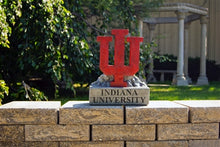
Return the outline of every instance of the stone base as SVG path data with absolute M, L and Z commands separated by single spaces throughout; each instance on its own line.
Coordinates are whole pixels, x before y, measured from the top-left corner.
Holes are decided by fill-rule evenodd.
M 154 74 L 149 74 L 146 79 L 148 79 L 146 81 L 148 82 L 146 83 L 151 82 L 157 82 L 156 78 L 155 78 Z
M 188 82 L 188 84 L 192 84 L 192 81 L 190 77 L 188 76 L 186 76 L 186 78 Z
M 181 86 L 188 86 L 188 80 L 184 77 L 179 77 L 177 76 L 176 80 L 173 80 L 172 84 L 174 85 Z
M 209 85 L 209 84 L 208 80 L 206 76 L 199 76 L 199 77 L 197 81 L 197 85 Z
M 149 102 L 150 89 L 146 86 L 142 87 L 96 87 L 90 86 L 89 95 L 89 99 L 90 105 L 139 105 L 146 106 Z

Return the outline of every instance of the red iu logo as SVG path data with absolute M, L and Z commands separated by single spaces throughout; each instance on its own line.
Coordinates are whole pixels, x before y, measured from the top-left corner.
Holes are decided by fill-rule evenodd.
M 129 30 L 125 29 L 112 29 L 111 34 L 115 36 L 115 40 L 114 61 L 114 65 L 109 65 L 109 44 L 112 40 L 112 36 L 98 36 L 96 40 L 100 42 L 100 70 L 106 75 L 113 75 L 115 80 L 110 83 L 110 86 L 115 87 L 127 87 L 127 83 L 124 80 L 124 76 L 132 76 L 139 71 L 139 52 L 140 42 L 144 42 L 142 37 L 127 37 L 127 42 L 131 43 L 130 44 L 130 49 L 129 64 L 128 66 L 124 65 L 125 42 L 125 36 L 129 34 Z

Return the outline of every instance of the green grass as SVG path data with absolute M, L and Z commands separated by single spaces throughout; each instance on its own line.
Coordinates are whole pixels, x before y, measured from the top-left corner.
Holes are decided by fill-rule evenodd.
M 220 101 L 220 82 L 213 82 L 209 84 L 211 85 L 205 86 L 197 86 L 193 85 L 187 86 L 179 86 L 181 87 L 175 86 L 166 85 L 164 86 L 156 86 L 158 85 L 150 86 L 149 84 L 150 90 L 150 99 L 153 100 L 215 100 L 219 99 Z
M 220 82 L 211 82 L 210 85 L 204 86 L 198 86 L 194 85 L 186 86 L 173 86 L 168 83 L 162 84 L 151 84 L 147 85 L 150 87 L 150 100 L 195 100 L 220 100 Z M 88 89 L 84 88 L 84 90 L 80 89 L 79 95 L 74 98 L 63 97 L 55 100 L 60 100 L 62 104 L 66 103 L 67 101 L 76 100 L 88 100 Z

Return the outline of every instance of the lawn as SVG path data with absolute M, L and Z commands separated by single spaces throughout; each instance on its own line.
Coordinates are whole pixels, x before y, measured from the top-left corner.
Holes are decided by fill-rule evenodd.
M 169 82 L 161 84 L 159 83 L 155 84 L 151 84 L 147 85 L 150 87 L 150 100 L 196 100 L 220 100 L 220 82 L 211 82 L 210 85 L 206 86 L 198 86 L 194 85 L 186 86 L 173 86 L 169 84 Z M 63 97 L 56 100 L 60 100 L 62 103 L 63 104 L 71 100 L 88 100 L 88 88 L 79 88 L 81 89 L 76 89 L 77 95 L 75 98 L 65 97 Z
M 149 84 L 150 90 L 150 99 L 153 100 L 215 100 L 219 99 L 220 101 L 220 82 L 213 82 L 209 84 L 211 85 L 205 86 L 198 86 L 194 85 L 186 86 L 179 86 L 181 87 L 176 86 L 172 86 L 164 84 L 165 85 L 155 84 Z

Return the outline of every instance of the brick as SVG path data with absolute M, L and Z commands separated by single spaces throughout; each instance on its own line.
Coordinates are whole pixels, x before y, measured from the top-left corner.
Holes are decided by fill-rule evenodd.
M 25 147 L 59 147 L 59 142 L 25 142 Z
M 189 147 L 219 147 L 220 145 L 220 140 L 219 139 L 217 140 L 190 140 L 189 143 Z
M 46 101 L 48 102 L 42 101 L 37 101 L 33 102 L 29 101 L 16 101 L 0 106 L 0 124 L 57 124 L 57 112 L 61 104 L 58 102 Z
M 147 141 L 149 142 L 125 142 L 127 143 L 127 147 L 188 147 L 188 141 L 151 141 L 153 142 Z
M 88 102 L 86 101 L 70 101 L 61 107 L 60 112 L 60 124 L 123 124 L 124 120 L 123 119 L 123 107 L 121 106 L 90 106 Z
M 194 123 L 209 122 L 220 122 L 220 100 L 195 100 L 191 101 L 177 101 L 175 102 L 189 107 L 190 113 L 190 122 Z
M 59 143 L 57 142 L 0 142 L 0 146 L 3 147 L 58 147 Z
M 25 128 L 25 140 L 28 141 L 89 141 L 90 136 L 89 129 L 89 125 L 26 125 Z
M 217 123 L 208 123 L 194 124 L 188 123 L 190 124 L 164 124 L 158 125 L 158 129 L 157 132 L 158 136 L 158 140 L 182 140 L 199 139 L 218 139 L 219 135 L 219 124 Z
M 188 108 L 184 106 L 168 101 L 150 101 L 149 105 L 147 106 L 138 107 L 132 106 L 126 106 L 126 124 L 141 124 L 156 123 L 154 124 L 161 123 L 187 123 L 188 121 Z
M 122 147 L 124 146 L 124 142 L 122 141 L 109 141 L 107 142 L 60 142 L 60 147 Z
M 0 129 L 0 141 L 24 141 L 24 126 L 15 125 L 11 125 L 3 126 L 1 124 Z
M 112 140 L 116 141 L 125 140 L 138 140 L 136 141 L 143 140 L 154 140 L 155 138 L 155 125 L 93 125 L 92 128 L 92 140 L 95 141 L 108 141 Z
M 12 142 L 0 142 L 0 146 L 3 147 L 25 147 L 25 142 L 16 142 L 10 141 Z

